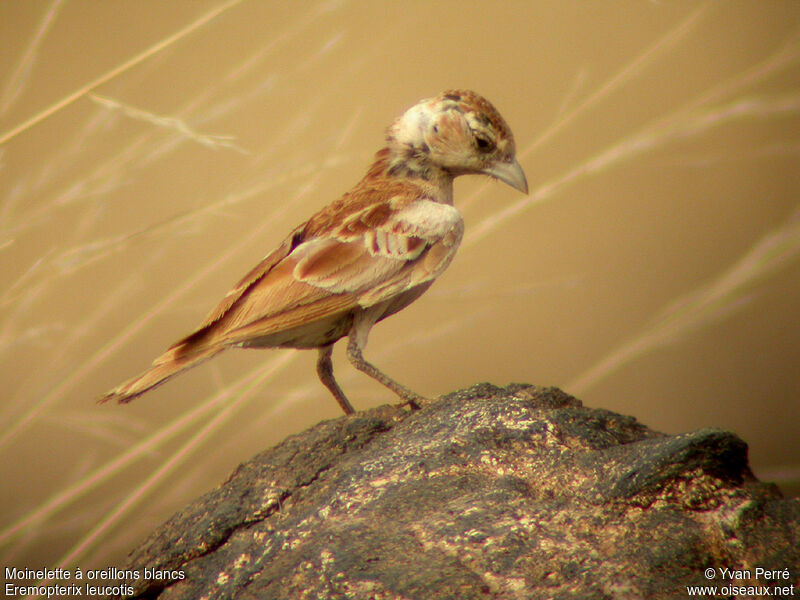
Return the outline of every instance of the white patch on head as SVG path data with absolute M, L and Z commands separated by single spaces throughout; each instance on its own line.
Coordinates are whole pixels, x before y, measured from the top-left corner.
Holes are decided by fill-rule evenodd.
M 430 101 L 425 100 L 407 110 L 397 121 L 392 129 L 396 140 L 403 144 L 409 144 L 415 147 L 421 146 L 425 141 L 425 135 L 434 117 L 434 113 L 430 105 Z

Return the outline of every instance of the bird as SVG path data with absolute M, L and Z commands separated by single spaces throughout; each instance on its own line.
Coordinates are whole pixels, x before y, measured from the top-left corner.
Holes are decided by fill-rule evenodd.
M 398 312 L 419 298 L 451 263 L 464 233 L 463 218 L 453 204 L 453 180 L 460 175 L 485 174 L 527 194 L 528 186 L 525 174 L 517 159 L 513 133 L 496 108 L 485 98 L 470 90 L 448 90 L 411 106 L 386 131 L 386 142 L 359 183 L 293 230 L 274 251 L 246 274 L 193 332 L 172 345 L 144 372 L 106 393 L 99 401 L 127 403 L 178 374 L 209 359 L 229 348 L 278 348 L 317 349 L 316 374 L 347 416 L 356 412 L 333 374 L 332 351 L 337 340 L 348 337 L 346 354 L 350 364 L 396 393 L 410 409 L 417 409 L 425 399 L 390 377 L 362 356 L 372 325 Z

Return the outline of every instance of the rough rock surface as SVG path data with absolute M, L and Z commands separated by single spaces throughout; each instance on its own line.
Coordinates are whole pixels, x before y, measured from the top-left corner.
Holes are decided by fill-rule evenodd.
M 133 554 L 128 569 L 182 570 L 186 578 L 175 582 L 130 580 L 139 597 L 172 599 L 225 598 L 354 598 L 359 599 L 686 598 L 688 584 L 796 585 L 800 576 L 800 500 L 783 500 L 776 487 L 756 481 L 747 465 L 747 445 L 732 433 L 714 429 L 669 436 L 648 429 L 633 418 L 582 406 L 579 401 L 558 390 L 516 384 L 503 388 L 482 384 L 446 396 L 416 412 L 385 406 L 319 424 L 242 464 L 222 486 L 198 499 L 163 525 Z M 719 574 L 710 582 L 703 574 L 707 568 L 749 570 L 753 579 L 737 581 Z M 790 580 L 756 581 L 756 567 L 790 571 Z

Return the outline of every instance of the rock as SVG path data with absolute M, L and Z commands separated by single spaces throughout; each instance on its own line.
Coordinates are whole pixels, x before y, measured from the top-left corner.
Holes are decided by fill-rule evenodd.
M 384 406 L 319 424 L 242 464 L 222 486 L 198 499 L 163 525 L 133 553 L 127 569 L 176 572 L 173 579 L 129 580 L 137 597 L 172 599 L 224 598 L 297 599 L 355 598 L 359 599 L 672 598 L 687 597 L 687 585 L 797 585 L 800 574 L 800 500 L 784 500 L 775 486 L 756 481 L 747 465 L 747 445 L 732 433 L 710 428 L 674 436 L 655 432 L 630 417 L 583 407 L 578 400 L 556 389 L 513 384 L 505 388 L 482 384 L 445 396 L 415 412 Z M 790 571 L 790 580 L 756 580 L 756 568 Z M 738 580 L 721 569 L 738 569 Z M 714 580 L 703 574 L 713 568 Z

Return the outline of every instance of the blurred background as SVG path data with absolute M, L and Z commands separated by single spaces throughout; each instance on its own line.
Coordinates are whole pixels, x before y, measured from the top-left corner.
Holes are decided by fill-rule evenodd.
M 800 4 L 793 2 L 400 2 L 175 0 L 31 0 L 0 3 L 0 480 L 0 564 L 31 568 L 123 566 L 125 556 L 153 527 L 225 478 L 242 460 L 321 420 L 340 417 L 340 409 L 314 375 L 314 352 L 232 350 L 126 406 L 94 404 L 103 392 L 143 370 L 167 346 L 191 330 L 235 283 L 295 226 L 360 180 L 391 121 L 416 101 L 452 87 L 472 88 L 492 100 L 512 127 L 532 192 L 527 196 L 484 177 L 460 178 L 454 191 L 468 231 L 454 264 L 421 300 L 374 329 L 365 356 L 417 392 L 434 396 L 479 382 L 557 385 L 593 406 L 628 414 L 658 430 L 673 433 L 711 426 L 733 430 L 749 443 L 753 472 L 793 495 L 800 493 L 800 259 Z M 339 347 L 333 357 L 340 382 L 358 410 L 396 401 L 388 391 L 353 370 Z

